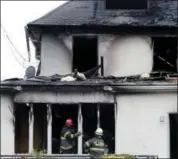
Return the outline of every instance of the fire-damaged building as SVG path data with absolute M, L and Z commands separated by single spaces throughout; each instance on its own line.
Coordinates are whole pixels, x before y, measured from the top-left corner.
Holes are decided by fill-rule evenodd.
M 30 53 L 29 44 L 29 40 L 33 43 L 36 50 L 36 59 L 40 61 L 38 69 L 34 74 L 34 67 L 29 67 L 26 71 L 26 75 L 23 79 L 19 78 L 7 79 L 1 82 L 1 155 L 12 155 L 29 154 L 36 150 L 46 150 L 45 155 L 61 155 L 59 151 L 60 133 L 61 129 L 67 118 L 72 118 L 75 126 L 84 135 L 78 137 L 76 155 L 86 155 L 83 148 L 83 143 L 90 138 L 94 136 L 94 132 L 98 126 L 104 130 L 104 139 L 108 147 L 108 153 L 113 154 L 155 155 L 161 158 L 178 158 L 177 135 L 177 81 L 178 77 L 177 34 L 177 25 L 178 21 L 177 12 L 177 0 L 145 0 L 134 2 L 127 0 L 124 1 L 120 0 L 96 0 L 90 1 L 86 1 L 69 1 L 49 13 L 38 19 L 27 24 L 25 28 L 28 50 Z

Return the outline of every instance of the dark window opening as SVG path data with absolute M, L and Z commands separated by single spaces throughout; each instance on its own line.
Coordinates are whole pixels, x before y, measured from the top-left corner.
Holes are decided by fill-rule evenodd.
M 75 36 L 77 37 L 73 37 L 73 54 L 74 52 L 73 61 L 73 70 L 76 69 L 80 72 L 84 72 L 89 70 L 97 66 L 97 56 L 98 58 L 97 51 L 97 37 L 81 37 Z
M 65 124 L 65 122 L 67 118 L 71 118 L 73 120 L 74 126 L 77 130 L 78 126 L 77 122 L 78 120 L 78 105 L 74 105 L 70 104 L 70 105 L 65 104 L 65 105 L 60 104 L 55 104 L 53 105 L 52 106 L 52 152 L 53 154 L 57 154 L 61 152 L 59 152 L 60 144 L 60 135 L 62 128 Z M 76 154 L 77 152 L 77 144 L 76 146 Z
M 28 153 L 29 134 L 29 107 L 28 107 L 24 104 L 15 104 L 15 153 Z
M 34 118 L 34 149 L 38 151 L 43 150 L 47 150 L 47 109 L 46 104 L 33 104 Z
M 99 107 L 100 116 L 98 120 L 97 111 L 97 104 L 82 104 L 82 108 L 83 124 L 83 143 L 87 141 L 89 139 L 94 137 L 95 135 L 95 131 L 97 128 L 98 121 L 100 122 L 100 126 L 103 130 L 104 135 L 103 136 L 105 143 L 108 147 L 109 148 L 109 152 L 107 153 L 115 153 L 115 129 L 114 106 L 110 104 L 100 104 Z M 83 153 L 85 153 L 84 150 L 83 148 Z
M 147 9 L 148 7 L 148 0 L 105 0 L 105 3 L 106 9 Z
M 153 38 L 154 46 L 154 61 L 153 71 L 159 71 L 176 72 L 177 70 L 177 38 Z
M 177 129 L 178 121 L 178 114 L 170 114 L 169 118 L 170 116 L 170 158 L 173 159 L 177 159 L 178 157 L 178 150 L 177 152 L 178 148 L 178 127 Z
M 101 105 L 100 108 L 100 120 L 101 128 L 102 128 L 104 132 L 104 137 L 103 135 L 106 145 L 108 146 L 109 150 L 109 152 L 107 153 L 114 154 L 115 152 L 115 116 L 114 105 L 112 104 L 108 104 L 106 105 Z
M 82 108 L 83 124 L 83 144 L 89 139 L 93 137 L 94 137 L 95 134 L 94 133 L 97 127 L 97 104 L 82 104 Z M 83 153 L 85 153 L 84 148 L 83 149 Z

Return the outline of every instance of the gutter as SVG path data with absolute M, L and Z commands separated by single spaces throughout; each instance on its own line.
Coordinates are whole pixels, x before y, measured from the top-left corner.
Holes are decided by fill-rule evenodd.
M 20 86 L 13 86 L 15 87 L 9 86 L 0 86 L 0 93 L 7 92 L 17 92 L 22 91 L 22 87 Z
M 129 85 L 131 86 L 127 85 L 129 86 L 105 86 L 104 85 L 103 90 L 110 92 L 124 93 L 128 92 L 127 93 L 131 92 L 129 93 L 143 93 L 154 92 L 152 93 L 161 92 L 178 92 L 178 86 L 176 85 L 171 85 L 157 86 L 159 85 L 153 86 L 147 86 L 139 85 L 141 86 L 137 85 L 135 86 L 131 85 L 133 86 Z

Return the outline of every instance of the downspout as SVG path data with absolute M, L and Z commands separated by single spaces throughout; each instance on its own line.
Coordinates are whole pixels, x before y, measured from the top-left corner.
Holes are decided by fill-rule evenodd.
M 26 40 L 27 48 L 28 58 L 28 62 L 32 61 L 31 60 L 31 55 L 30 48 L 29 39 L 29 35 L 27 26 L 25 26 L 25 32 Z

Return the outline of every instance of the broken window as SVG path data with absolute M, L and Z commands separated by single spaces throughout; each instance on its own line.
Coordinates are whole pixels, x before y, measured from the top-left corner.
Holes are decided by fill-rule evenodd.
M 106 9 L 147 9 L 148 7 L 148 0 L 133 0 L 135 1 L 131 0 L 105 0 L 105 3 Z
M 33 148 L 38 151 L 42 150 L 46 150 L 47 148 L 47 119 L 46 117 L 47 113 L 47 109 L 45 104 L 35 104 L 33 105 L 34 117 L 34 139 Z
M 73 37 L 73 54 L 74 52 L 73 59 L 73 70 L 76 69 L 80 72 L 84 72 L 89 70 L 97 66 L 97 60 L 98 62 L 97 56 L 98 58 L 97 49 L 97 37 L 94 37 L 77 36 Z
M 115 114 L 114 105 L 112 104 L 105 104 L 100 106 L 100 125 L 101 127 L 104 131 L 104 138 L 105 142 L 109 149 L 109 153 L 114 154 L 115 152 Z
M 65 124 L 66 118 L 71 118 L 77 131 L 81 131 L 84 135 L 77 138 L 76 154 L 85 154 L 83 144 L 89 139 L 95 136 L 95 131 L 98 127 L 102 128 L 104 133 L 103 138 L 105 142 L 109 149 L 109 153 L 115 153 L 115 140 L 114 142 L 115 134 L 115 122 L 116 112 L 114 104 L 106 104 L 90 103 L 86 104 L 87 103 L 83 104 L 17 104 L 15 111 L 15 153 L 30 153 L 34 150 L 38 151 L 43 150 L 47 150 L 47 154 L 59 154 L 60 142 L 60 135 L 62 128 Z
M 53 154 L 57 154 L 59 153 L 60 135 L 62 128 L 65 124 L 65 120 L 68 118 L 71 118 L 76 129 L 77 129 L 77 123 L 78 109 L 78 105 L 72 105 L 63 104 L 65 105 L 59 104 L 55 104 L 53 105 L 52 106 L 52 152 Z M 76 152 L 77 154 L 77 151 Z
M 158 38 L 153 38 L 154 46 L 154 62 L 153 71 L 161 71 L 172 72 L 176 72 L 177 68 L 176 60 L 177 58 L 177 38 L 171 37 L 168 38 L 164 37 L 156 37 Z
M 104 133 L 103 138 L 105 142 L 105 143 L 108 147 L 109 152 L 107 153 L 115 153 L 115 114 L 114 105 L 112 104 L 82 104 L 82 115 L 83 123 L 82 121 L 83 129 L 83 135 L 84 133 L 83 139 L 83 143 L 87 141 L 89 139 L 95 136 L 95 133 L 94 133 L 97 128 L 100 127 L 102 128 Z M 84 150 L 83 148 L 83 152 L 84 154 Z
M 24 104 L 15 104 L 15 153 L 28 153 L 28 147 L 29 141 L 28 143 L 29 139 L 28 141 L 29 133 L 29 107 L 28 107 Z
M 83 130 L 83 135 L 84 133 L 83 140 L 83 144 L 89 139 L 93 137 L 94 135 L 94 133 L 97 127 L 97 104 L 82 104 L 82 110 L 83 124 L 82 122 Z M 85 153 L 84 148 L 82 148 L 83 153 Z

